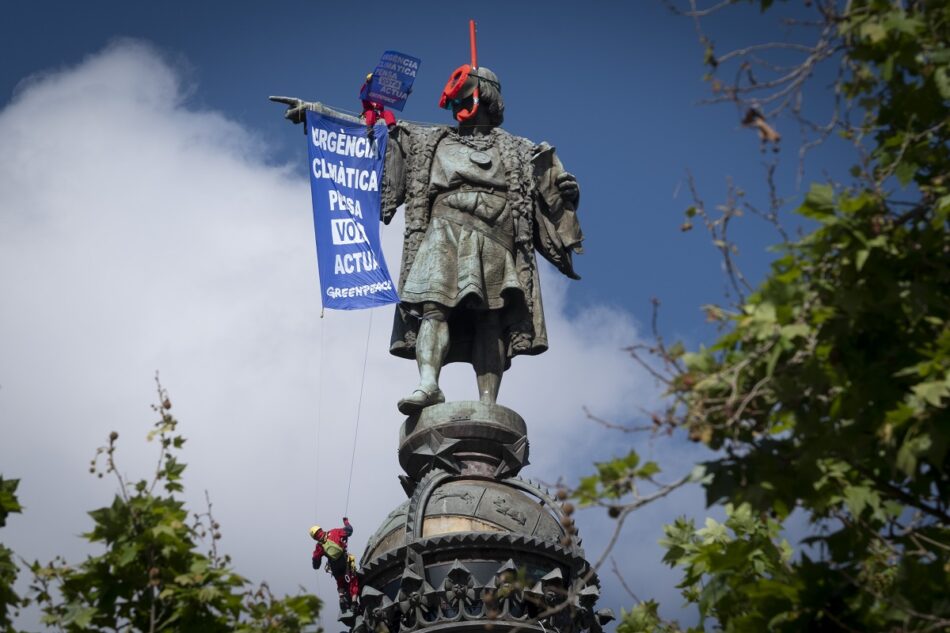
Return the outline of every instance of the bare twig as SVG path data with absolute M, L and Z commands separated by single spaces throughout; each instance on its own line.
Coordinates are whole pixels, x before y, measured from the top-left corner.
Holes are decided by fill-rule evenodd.
M 643 602 L 631 589 L 623 576 L 620 572 L 615 559 L 612 557 L 610 558 L 611 564 L 611 569 L 623 588 L 630 597 L 633 600 L 637 603 Z
M 720 253 L 724 270 L 738 303 L 744 302 L 746 293 L 753 289 L 735 261 L 733 256 L 738 250 L 729 238 L 728 232 L 729 224 L 732 218 L 739 216 L 742 212 L 736 201 L 739 195 L 736 187 L 729 180 L 727 202 L 717 207 L 720 212 L 718 217 L 712 217 L 706 209 L 705 205 L 697 190 L 694 178 L 691 171 L 687 170 L 687 182 L 693 201 L 693 207 L 697 216 L 702 220 L 715 246 Z
M 608 541 L 602 554 L 579 581 L 565 592 L 565 599 L 558 604 L 543 611 L 537 615 L 537 620 L 543 620 L 564 610 L 572 607 L 575 592 L 573 586 L 585 586 L 595 575 L 610 555 L 617 543 L 626 518 L 635 510 L 664 497 L 691 481 L 692 475 L 687 475 L 673 483 L 660 489 L 649 495 L 637 498 L 629 503 L 619 506 L 620 512 L 616 519 L 616 523 L 610 539 Z
M 735 3 L 735 0 L 721 0 L 716 4 L 705 9 L 701 9 L 697 8 L 695 1 L 691 0 L 690 5 L 690 10 L 685 11 L 676 6 L 671 0 L 663 0 L 664 3 L 670 10 L 679 15 L 696 18 L 708 16 L 730 5 Z
M 626 433 L 656 431 L 660 423 L 657 417 L 653 414 L 654 423 L 649 425 L 634 426 L 615 423 L 590 413 L 592 412 L 585 406 L 582 408 L 587 418 L 611 430 L 617 430 Z M 645 415 L 651 415 L 643 407 L 638 407 Z

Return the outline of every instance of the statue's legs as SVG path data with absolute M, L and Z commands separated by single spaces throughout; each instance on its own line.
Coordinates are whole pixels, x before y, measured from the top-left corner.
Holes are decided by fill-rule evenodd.
M 426 303 L 423 307 L 422 320 L 416 342 L 416 354 L 420 377 L 420 386 L 424 388 L 431 388 L 438 389 L 439 375 L 447 354 L 449 345 L 448 308 L 437 303 Z
M 484 403 L 492 404 L 496 403 L 505 364 L 505 349 L 501 334 L 500 310 L 489 310 L 483 314 L 479 314 L 473 344 L 472 364 L 475 371 L 480 401 Z
M 397 406 L 400 412 L 406 415 L 413 415 L 427 406 L 444 402 L 444 396 L 438 385 L 439 376 L 447 354 L 449 345 L 448 308 L 436 303 L 424 303 L 423 308 L 422 319 L 416 341 L 416 356 L 420 379 L 420 385 L 408 396 L 400 400 Z

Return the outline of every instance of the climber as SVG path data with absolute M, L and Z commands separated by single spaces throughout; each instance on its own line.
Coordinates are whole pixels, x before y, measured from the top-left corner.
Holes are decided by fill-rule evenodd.
M 373 77 L 373 73 L 368 73 L 366 77 L 365 81 L 360 90 L 360 97 L 362 105 L 365 123 L 370 129 L 374 126 L 378 118 L 382 117 L 388 127 L 395 125 L 396 120 L 392 112 L 386 110 L 383 104 L 370 100 L 369 95 L 369 90 Z
M 348 539 L 353 533 L 353 529 L 347 517 L 343 517 L 344 527 L 325 531 L 318 525 L 312 526 L 309 531 L 310 535 L 317 543 L 312 555 L 312 565 L 315 570 L 320 568 L 321 560 L 326 555 L 327 561 L 326 569 L 336 580 L 341 612 L 349 610 L 356 598 L 359 590 L 358 581 L 355 576 L 355 561 L 351 561 L 346 548 Z

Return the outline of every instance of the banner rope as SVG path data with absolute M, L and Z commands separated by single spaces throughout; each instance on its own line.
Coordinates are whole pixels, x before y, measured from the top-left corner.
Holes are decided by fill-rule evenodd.
M 348 508 L 351 488 L 354 463 L 357 444 L 358 432 L 365 381 L 366 370 L 372 325 L 373 310 L 369 309 L 369 318 L 365 348 L 362 373 L 354 433 L 353 442 L 349 472 L 344 516 L 348 516 Z

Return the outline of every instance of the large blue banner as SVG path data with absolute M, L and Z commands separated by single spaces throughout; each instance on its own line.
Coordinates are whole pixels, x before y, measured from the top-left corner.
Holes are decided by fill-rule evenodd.
M 382 56 L 380 61 L 373 73 L 366 95 L 361 97 L 393 109 L 402 111 L 421 63 L 420 59 L 394 51 L 386 51 Z
M 369 308 L 400 301 L 383 257 L 379 236 L 380 214 L 380 190 L 388 130 L 384 124 L 376 125 L 372 139 L 368 136 L 366 126 L 308 111 L 307 118 L 312 200 L 320 279 L 323 295 L 323 304 L 326 308 L 343 310 Z

